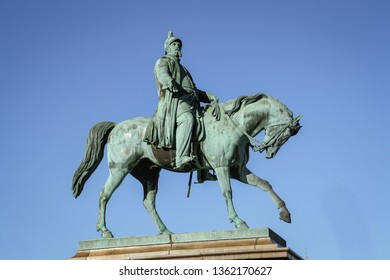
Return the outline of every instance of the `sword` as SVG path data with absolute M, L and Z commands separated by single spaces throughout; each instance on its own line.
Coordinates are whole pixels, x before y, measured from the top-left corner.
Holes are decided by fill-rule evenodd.
M 190 196 L 191 187 L 192 181 L 193 171 L 191 171 L 190 174 L 188 185 L 187 196 L 188 199 Z

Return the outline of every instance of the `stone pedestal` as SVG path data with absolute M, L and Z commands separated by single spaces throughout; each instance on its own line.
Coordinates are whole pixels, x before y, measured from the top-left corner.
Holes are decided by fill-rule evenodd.
M 261 229 L 233 230 L 224 230 L 194 233 L 188 233 L 164 235 L 152 236 L 144 236 L 121 238 L 103 239 L 87 241 L 81 241 L 79 245 L 79 249 L 75 256 L 69 259 L 74 259 L 95 260 L 99 259 L 122 260 L 130 259 L 141 260 L 161 260 L 165 259 L 172 260 L 178 259 L 187 260 L 245 260 L 266 259 L 273 260 L 280 259 L 291 260 L 302 259 L 299 255 L 286 246 L 286 241 L 269 228 L 263 228 Z

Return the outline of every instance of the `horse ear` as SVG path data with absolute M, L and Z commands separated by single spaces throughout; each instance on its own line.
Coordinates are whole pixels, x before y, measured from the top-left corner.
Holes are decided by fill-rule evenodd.
M 302 115 L 300 115 L 297 117 L 292 121 L 290 126 L 294 126 L 294 127 L 298 125 L 299 122 L 302 117 Z
M 292 136 L 296 135 L 302 126 L 300 124 L 299 126 L 299 121 L 302 117 L 302 115 L 300 115 L 293 120 L 291 126 L 290 124 L 291 133 L 292 131 L 291 136 Z

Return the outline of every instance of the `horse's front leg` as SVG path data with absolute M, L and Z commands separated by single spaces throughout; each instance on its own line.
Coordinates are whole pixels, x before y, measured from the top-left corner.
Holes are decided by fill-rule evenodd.
M 248 169 L 246 167 L 241 170 L 242 171 L 234 172 L 233 173 L 232 177 L 240 181 L 256 187 L 260 188 L 269 194 L 271 198 L 274 202 L 279 210 L 279 215 L 280 219 L 288 223 L 291 223 L 291 216 L 289 211 L 286 206 L 285 202 L 276 194 L 271 185 L 267 181 L 260 178 L 254 174 Z
M 237 229 L 247 229 L 248 227 L 245 221 L 241 220 L 238 216 L 234 207 L 232 199 L 232 192 L 230 180 L 230 168 L 228 167 L 219 167 L 214 169 L 216 173 L 221 189 L 223 195 L 225 199 L 226 203 L 230 222 L 234 222 Z

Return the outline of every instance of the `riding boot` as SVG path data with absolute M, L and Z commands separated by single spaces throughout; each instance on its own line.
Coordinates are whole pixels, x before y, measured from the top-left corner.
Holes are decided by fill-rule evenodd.
M 197 173 L 197 183 L 200 184 L 205 182 L 206 181 L 216 181 L 217 179 L 216 175 L 212 174 L 207 170 L 198 170 Z

